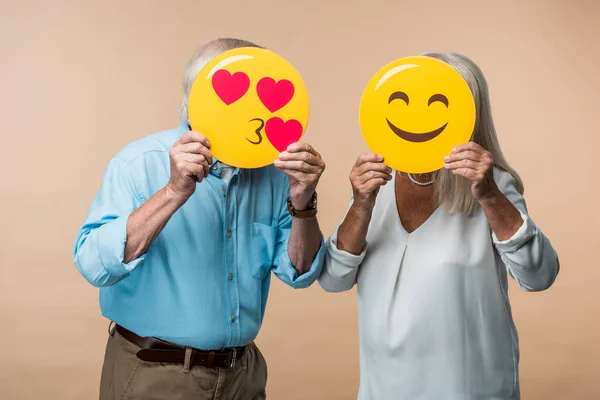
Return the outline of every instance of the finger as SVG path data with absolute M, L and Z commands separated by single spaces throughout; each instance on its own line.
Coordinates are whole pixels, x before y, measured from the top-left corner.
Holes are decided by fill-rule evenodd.
M 357 177 L 356 181 L 359 185 L 363 185 L 372 180 L 376 180 L 383 179 L 386 181 L 388 181 L 392 179 L 391 175 L 383 172 L 373 171 L 369 171 L 364 174 Z
M 385 185 L 389 181 L 382 178 L 377 178 L 369 181 L 363 185 L 362 186 L 361 191 L 372 192 L 379 188 L 380 187 Z
M 312 147 L 312 146 L 307 143 L 300 142 L 296 142 L 289 145 L 286 150 L 287 152 L 292 153 L 304 152 L 308 152 L 314 155 L 314 156 L 318 156 L 318 153 Z
M 382 163 L 383 161 L 383 156 L 379 155 L 380 154 L 369 153 L 365 153 L 361 155 L 360 155 L 355 163 L 354 167 L 357 167 L 363 164 L 368 162 L 375 163 Z
M 312 165 L 306 162 L 302 161 L 286 161 L 276 160 L 274 164 L 279 169 L 293 170 L 301 172 L 306 173 L 316 174 L 321 172 L 322 168 L 319 166 Z
M 311 165 L 316 166 L 323 166 L 324 164 L 323 160 L 319 157 L 309 152 L 290 153 L 286 151 L 280 154 L 279 160 L 284 161 L 303 161 Z
M 192 163 L 190 162 L 186 162 L 186 175 L 196 177 L 197 181 L 202 179 L 208 175 L 208 167 L 205 165 Z
M 474 150 L 467 149 L 469 150 L 463 150 L 459 152 L 451 154 L 443 158 L 446 163 L 469 159 L 477 162 L 481 160 L 485 153 L 480 153 Z
M 212 155 L 209 149 L 200 142 L 190 142 L 192 143 L 180 144 L 175 147 L 175 150 L 184 153 L 201 154 L 205 156 L 208 161 L 209 159 L 212 164 Z
M 189 131 L 179 139 L 178 144 L 183 144 L 195 142 L 199 142 L 203 144 L 205 147 L 210 148 L 210 143 L 208 139 L 202 134 L 197 132 L 191 131 Z
M 468 168 L 460 168 L 458 169 L 452 170 L 452 173 L 455 175 L 461 176 L 469 180 L 469 181 L 473 181 L 475 180 L 477 176 L 477 172 L 475 170 Z
M 209 162 L 204 155 L 200 154 L 184 153 L 180 153 L 179 157 L 177 158 L 191 163 L 204 165 L 208 167 L 210 164 Z
M 203 168 L 203 178 L 205 178 L 209 175 L 210 171 L 210 166 L 208 165 L 202 164 Z M 200 181 L 199 179 L 198 181 Z
M 476 152 L 481 153 L 485 152 L 485 149 L 478 144 L 474 142 L 469 142 L 459 145 L 452 149 L 452 153 L 456 153 L 461 152 L 467 150 L 471 150 Z
M 461 160 L 448 163 L 445 164 L 445 168 L 451 170 L 459 169 L 463 168 L 475 170 L 481 169 L 482 167 L 481 163 L 468 159 L 463 159 Z
M 390 167 L 381 162 L 367 162 L 363 164 L 356 168 L 356 174 L 360 176 L 370 171 L 373 171 L 384 172 L 388 174 L 391 174 L 392 170 Z
M 203 177 L 207 176 L 209 172 L 210 168 L 210 164 L 203 155 L 196 154 L 190 153 L 179 153 L 172 159 L 176 169 L 183 175 L 188 176 L 194 176 L 198 174 Z
M 294 170 L 293 169 L 277 168 L 281 171 L 285 173 L 290 176 L 294 177 L 296 180 L 301 181 L 306 177 L 306 174 L 300 171 Z

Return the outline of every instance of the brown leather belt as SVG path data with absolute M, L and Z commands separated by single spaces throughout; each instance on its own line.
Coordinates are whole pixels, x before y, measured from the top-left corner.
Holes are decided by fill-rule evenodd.
M 117 324 L 116 323 L 115 329 L 123 338 L 140 348 L 136 354 L 139 359 L 148 362 L 154 362 L 174 364 L 185 364 L 186 347 L 181 346 L 152 337 L 141 337 L 134 333 Z M 191 348 L 190 367 L 196 365 L 211 368 L 221 368 L 225 369 L 232 368 L 235 364 L 244 354 L 246 347 L 239 347 L 235 348 L 230 348 L 218 351 L 207 351 Z

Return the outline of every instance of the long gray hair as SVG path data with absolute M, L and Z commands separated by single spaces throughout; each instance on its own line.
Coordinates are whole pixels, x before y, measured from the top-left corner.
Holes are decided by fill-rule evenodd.
M 433 53 L 429 52 L 421 55 L 438 59 L 452 66 L 465 80 L 469 86 L 474 97 L 476 108 L 476 121 L 471 140 L 478 144 L 491 153 L 495 167 L 511 174 L 516 182 L 518 192 L 523 194 L 524 188 L 523 183 L 519 175 L 508 163 L 501 150 L 492 117 L 488 86 L 485 78 L 479 67 L 466 56 L 452 52 L 442 53 Z M 442 169 L 435 173 L 436 187 L 436 204 L 445 206 L 450 212 L 459 212 L 471 215 L 478 209 L 478 204 L 472 195 L 470 182 L 462 177 L 456 176 L 449 170 Z
M 187 63 L 182 78 L 182 85 L 184 97 L 180 112 L 180 119 L 184 122 L 188 122 L 188 101 L 190 92 L 193 84 L 200 70 L 214 57 L 226 51 L 231 50 L 236 48 L 249 47 L 263 48 L 263 47 L 249 41 L 235 38 L 218 38 L 205 44 L 198 49 Z

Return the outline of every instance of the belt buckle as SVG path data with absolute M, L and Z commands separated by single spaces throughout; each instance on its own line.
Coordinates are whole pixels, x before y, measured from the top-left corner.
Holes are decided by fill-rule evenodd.
M 236 363 L 237 350 L 235 347 L 233 350 L 232 359 L 230 364 L 230 368 L 232 368 L 234 367 Z

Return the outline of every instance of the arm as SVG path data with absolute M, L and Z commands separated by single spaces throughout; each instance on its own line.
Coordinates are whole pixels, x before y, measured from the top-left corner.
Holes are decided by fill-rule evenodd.
M 294 288 L 306 287 L 313 283 L 319 275 L 322 268 L 324 255 L 323 244 L 323 238 L 316 216 L 308 218 L 292 218 L 287 209 L 287 196 L 282 207 L 279 223 L 280 239 L 277 245 L 284 250 L 277 251 L 280 255 L 274 272 L 283 281 Z M 289 184 L 289 198 L 294 208 L 298 210 L 304 210 L 309 207 L 319 180 L 325 168 L 325 164 L 319 153 L 306 143 L 293 143 L 283 152 L 275 162 L 276 168 L 285 173 Z
M 371 207 L 366 207 L 356 204 L 353 202 L 347 214 L 342 223 L 339 227 L 337 233 L 337 249 L 347 252 L 354 255 L 359 255 L 364 251 L 368 229 L 372 214 L 373 208 Z
M 301 219 L 297 218 L 292 218 L 291 227 L 291 231 L 288 243 L 288 254 L 291 262 L 294 266 L 299 275 L 301 275 L 309 271 L 323 242 L 323 236 L 320 229 L 317 217 L 314 217 Z
M 514 178 L 506 172 L 499 172 L 498 179 L 499 193 L 481 203 L 492 229 L 492 240 L 509 273 L 524 291 L 540 291 L 548 289 L 556 279 L 560 268 L 558 256 L 548 239 L 528 215 L 526 203 L 523 197 L 517 190 Z M 516 210 L 517 218 L 506 216 L 509 212 L 514 215 Z
M 171 176 L 167 185 L 151 197 L 140 207 L 129 216 L 127 224 L 127 238 L 124 255 L 124 262 L 128 263 L 146 253 L 151 244 L 166 225 L 172 216 L 189 198 L 194 192 L 197 184 L 203 180 L 209 173 L 209 162 L 213 159 L 209 149 L 210 143 L 203 135 L 190 131 L 174 144 L 170 151 Z
M 327 242 L 324 268 L 319 278 L 319 284 L 326 292 L 342 292 L 350 290 L 355 284 L 358 271 L 360 265 L 366 256 L 367 248 L 366 236 L 372 213 L 354 206 L 353 202 L 343 222 L 332 234 Z M 342 237 L 345 237 L 345 243 Z
M 128 263 L 146 253 L 151 244 L 158 235 L 163 229 L 172 216 L 185 202 L 186 198 L 179 195 L 167 186 L 156 193 L 136 210 L 130 214 L 127 221 L 126 238 L 123 261 L 124 263 Z
M 329 292 L 340 292 L 349 290 L 355 285 L 358 269 L 366 254 L 367 248 L 366 237 L 377 195 L 381 186 L 386 184 L 391 178 L 391 169 L 384 164 L 381 156 L 370 154 L 363 154 L 357 161 L 350 175 L 350 179 L 353 189 L 354 196 L 349 210 L 343 222 L 334 232 L 328 241 L 324 269 L 319 279 L 319 283 L 323 289 Z
M 527 208 L 523 196 L 517 191 L 515 179 L 508 173 L 497 171 L 495 178 L 491 154 L 475 143 L 458 146 L 446 160 L 446 167 L 459 175 L 471 180 L 473 196 L 477 199 L 487 218 L 492 232 L 492 240 L 509 273 L 517 282 L 522 289 L 528 291 L 540 291 L 549 288 L 555 280 L 559 270 L 558 256 L 547 239 L 527 214 Z
M 503 241 L 510 239 L 518 230 L 522 226 L 524 222 L 520 212 L 499 188 L 495 193 L 483 199 L 479 202 L 485 214 L 491 229 L 497 239 Z
M 319 153 L 306 143 L 292 143 L 285 151 L 280 154 L 279 159 L 275 161 L 275 167 L 287 174 L 289 185 L 289 197 L 294 208 L 298 210 L 304 210 L 309 207 L 319 180 L 325 168 L 325 164 Z M 283 209 L 283 223 L 280 217 L 280 226 L 286 223 L 287 217 L 291 217 L 291 231 L 287 246 L 287 252 L 291 261 L 300 276 L 309 270 L 322 243 L 322 234 L 316 217 L 300 219 L 289 216 L 286 205 Z
M 322 234 L 318 227 L 318 223 L 315 217 L 303 220 L 291 217 L 284 204 L 279 220 L 278 236 L 275 250 L 276 258 L 273 271 L 280 280 L 295 289 L 310 287 L 321 273 L 325 255 L 325 248 Z M 309 226 L 300 226 L 303 221 Z M 297 231 L 294 238 L 295 223 Z
M 118 157 L 111 160 L 106 170 L 101 188 L 94 200 L 88 212 L 86 219 L 77 236 L 74 249 L 74 261 L 80 273 L 94 286 L 111 286 L 131 271 L 144 260 L 144 256 L 124 262 L 124 252 L 127 234 L 127 223 L 129 216 L 141 203 L 141 195 L 137 191 L 137 184 L 132 173 L 130 164 Z
M 171 148 L 171 178 L 167 186 L 156 193 L 145 202 L 139 190 L 140 186 L 136 180 L 130 164 L 116 156 L 109 165 L 105 174 L 102 187 L 92 205 L 85 222 L 78 235 L 74 251 L 74 261 L 81 274 L 94 286 L 111 286 L 128 274 L 144 260 L 146 251 L 174 213 L 183 205 L 195 189 L 196 183 L 202 180 L 208 172 L 207 158 L 210 153 L 202 142 L 206 140 L 199 134 L 189 133 Z

